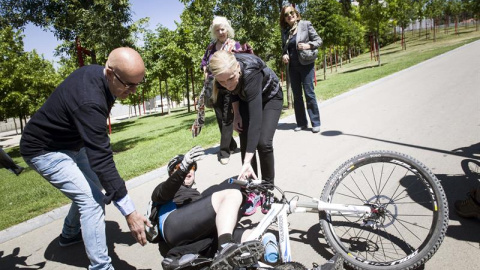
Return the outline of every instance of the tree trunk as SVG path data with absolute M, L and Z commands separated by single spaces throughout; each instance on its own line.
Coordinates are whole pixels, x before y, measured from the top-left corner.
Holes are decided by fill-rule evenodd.
M 340 61 L 340 68 L 344 67 L 343 66 L 343 52 L 341 52 L 339 53 Z
M 330 61 L 331 73 L 333 73 L 333 67 L 332 52 L 332 46 L 330 46 Z
M 420 20 L 419 29 L 418 33 L 419 33 L 418 37 L 420 38 L 421 36 L 422 22 L 421 18 Z
M 171 111 L 171 103 L 172 103 L 169 97 L 168 88 L 168 79 L 165 80 L 166 88 L 166 95 L 168 106 L 167 114 L 170 115 Z
M 458 35 L 458 17 L 455 17 L 455 34 Z
M 337 73 L 338 70 L 338 51 L 336 46 L 334 46 L 334 53 L 335 67 Z
M 378 60 L 378 64 L 379 68 L 381 66 L 380 51 L 380 47 L 378 39 L 378 35 L 375 36 L 376 41 L 378 48 L 377 46 Z
M 372 61 L 373 57 L 373 42 L 372 35 L 370 35 L 370 61 Z
M 189 83 L 188 72 L 188 68 L 185 69 L 186 73 L 185 72 L 186 76 L 186 82 L 185 80 L 186 86 L 186 90 L 188 91 L 186 91 L 187 107 L 187 111 L 190 112 L 191 112 L 190 106 L 189 89 Z
M 145 100 L 144 91 L 142 91 L 142 101 L 143 107 L 144 115 L 146 115 L 146 111 Z
M 161 110 L 162 116 L 164 113 L 164 108 L 163 99 L 163 95 L 161 89 L 161 81 L 159 77 L 159 83 L 160 87 L 159 91 L 160 89 L 160 96 Z
M 326 80 L 326 70 L 327 56 L 325 52 L 324 57 L 324 66 L 323 64 L 324 72 L 324 80 Z
M 20 114 L 19 118 L 20 122 L 20 128 L 22 134 L 23 132 L 23 124 L 22 117 Z M 15 118 L 13 118 L 14 125 L 15 127 L 15 131 L 18 136 L 18 129 L 17 124 L 15 120 Z
M 396 45 L 397 39 L 397 32 L 396 29 L 397 31 L 397 26 L 394 26 L 394 42 Z
M 428 22 L 428 20 L 425 21 L 426 25 L 425 31 L 426 35 L 426 39 L 428 39 L 429 35 Z
M 137 116 L 136 107 L 136 97 L 137 96 L 133 95 L 134 103 L 133 101 L 133 106 L 132 106 L 134 110 L 134 116 Z
M 351 47 L 349 45 L 348 52 L 348 62 L 351 63 L 351 55 L 352 55 L 351 51 Z
M 196 104 L 194 83 L 194 77 L 193 68 L 191 68 L 190 71 L 191 75 L 192 91 L 192 96 L 194 103 L 194 110 L 197 111 Z
M 141 106 L 140 106 L 142 102 L 141 101 L 139 97 L 139 102 L 137 103 L 139 114 L 140 117 L 141 115 Z
M 448 34 L 449 18 L 448 14 L 447 16 L 446 14 L 444 29 L 444 33 L 447 34 Z

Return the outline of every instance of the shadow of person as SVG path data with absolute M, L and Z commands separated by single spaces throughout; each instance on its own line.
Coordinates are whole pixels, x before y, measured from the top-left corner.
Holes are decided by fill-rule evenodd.
M 293 130 L 298 126 L 294 123 L 285 123 L 277 126 L 277 130 Z
M 449 221 L 456 220 L 462 224 L 460 225 L 454 225 L 450 224 L 445 236 L 464 241 L 476 243 L 475 244 L 469 243 L 477 248 L 479 247 L 480 239 L 480 234 L 478 234 L 478 229 L 479 221 L 475 219 L 468 219 L 460 217 L 455 211 L 455 200 L 463 200 L 465 197 L 465 193 L 473 188 L 479 187 L 480 172 L 475 172 L 480 166 L 480 162 L 474 159 L 465 159 L 461 161 L 461 166 L 463 169 L 465 174 L 452 175 L 444 174 L 436 174 L 444 190 L 448 202 L 449 212 Z M 425 204 L 419 203 L 423 201 L 422 197 L 417 196 L 418 192 L 412 188 L 411 181 L 419 181 L 414 177 L 406 177 L 399 182 L 405 187 L 411 199 L 418 203 L 425 206 Z
M 57 237 L 49 244 L 44 254 L 44 258 L 49 261 L 53 261 L 64 264 L 78 267 L 87 268 L 90 263 L 85 251 L 85 248 L 83 244 L 78 244 L 67 247 L 59 247 L 58 242 L 59 238 Z M 109 255 L 112 260 L 112 265 L 117 269 L 133 270 L 137 268 L 125 261 L 119 258 L 115 251 L 115 244 L 122 244 L 130 246 L 134 245 L 136 242 L 130 232 L 122 232 L 117 222 L 111 221 L 106 221 L 107 246 Z
M 26 261 L 30 255 L 28 256 L 19 256 L 20 251 L 20 247 L 16 247 L 12 252 L 12 254 L 4 256 L 4 251 L 0 251 L 0 264 L 2 269 L 43 269 L 45 266 L 46 262 L 42 262 L 34 264 L 27 264 Z
M 480 143 L 476 143 L 478 144 L 474 144 L 467 147 L 463 147 L 451 150 L 455 153 L 459 153 L 463 154 L 463 156 L 472 158 L 476 159 L 480 159 Z

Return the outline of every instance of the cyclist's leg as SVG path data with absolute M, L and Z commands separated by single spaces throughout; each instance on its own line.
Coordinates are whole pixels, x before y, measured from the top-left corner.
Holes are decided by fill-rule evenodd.
M 164 228 L 165 241 L 171 246 L 177 246 L 181 244 L 187 244 L 202 239 L 210 237 L 212 235 L 216 235 L 216 230 L 215 221 L 216 213 L 211 202 L 211 196 L 208 196 L 180 208 L 172 212 L 165 221 Z
M 243 199 L 240 191 L 236 189 L 226 189 L 221 191 L 213 193 L 211 199 L 212 205 L 216 213 L 216 224 L 218 236 L 222 235 L 227 233 L 232 234 L 238 220 L 238 213 Z

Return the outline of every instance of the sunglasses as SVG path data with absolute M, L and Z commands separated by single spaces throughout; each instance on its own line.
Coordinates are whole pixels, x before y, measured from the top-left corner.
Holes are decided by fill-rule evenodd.
M 287 12 L 285 13 L 284 16 L 286 19 L 289 15 L 290 16 L 294 17 L 296 14 L 296 12 L 292 10 L 293 11 Z
M 119 82 L 123 84 L 125 88 L 129 89 L 130 88 L 136 87 L 146 82 L 146 80 L 144 76 L 142 80 L 142 81 L 138 83 L 126 83 L 118 76 L 112 67 L 108 66 L 109 69 L 111 69 L 114 75 L 117 79 Z

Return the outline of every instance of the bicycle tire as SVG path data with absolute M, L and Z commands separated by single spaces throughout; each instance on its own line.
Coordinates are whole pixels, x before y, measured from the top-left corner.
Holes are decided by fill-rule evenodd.
M 321 212 L 320 223 L 321 229 L 327 242 L 334 252 L 343 257 L 346 264 L 356 269 L 366 269 L 370 270 L 381 269 L 393 270 L 406 269 L 414 269 L 423 264 L 434 255 L 443 241 L 448 225 L 448 205 L 445 193 L 438 179 L 425 165 L 410 156 L 392 151 L 373 151 L 358 155 L 345 162 L 331 175 L 322 192 L 321 200 L 330 203 L 371 205 L 377 210 L 374 217 L 352 217 L 336 212 Z M 411 217 L 413 222 L 404 220 Z M 420 195 L 427 197 L 419 200 Z

